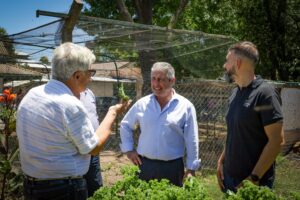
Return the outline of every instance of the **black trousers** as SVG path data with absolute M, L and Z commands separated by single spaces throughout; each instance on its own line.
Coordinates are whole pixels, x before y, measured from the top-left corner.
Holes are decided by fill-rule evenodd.
M 24 199 L 27 200 L 85 200 L 88 198 L 88 194 L 86 181 L 84 178 L 76 179 L 66 179 L 50 180 L 38 181 L 30 180 L 25 177 L 24 184 Z
M 140 170 L 139 178 L 142 180 L 149 181 L 149 180 L 158 179 L 158 180 L 165 179 L 169 180 L 174 185 L 182 187 L 183 184 L 184 168 L 183 158 L 179 158 L 174 160 L 167 161 L 157 160 L 150 159 L 142 156 L 140 156 L 142 163 L 143 164 L 139 166 Z

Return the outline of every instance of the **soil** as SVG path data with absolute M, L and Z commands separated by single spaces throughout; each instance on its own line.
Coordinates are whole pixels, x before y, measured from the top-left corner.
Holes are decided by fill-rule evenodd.
M 129 159 L 125 155 L 120 152 L 108 151 L 103 151 L 100 155 L 101 172 L 103 180 L 103 185 L 105 186 L 112 185 L 123 178 L 121 171 L 122 167 L 128 165 L 132 165 L 132 164 Z

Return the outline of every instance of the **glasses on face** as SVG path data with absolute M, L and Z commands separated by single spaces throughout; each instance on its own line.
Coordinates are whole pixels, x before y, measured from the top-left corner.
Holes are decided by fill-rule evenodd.
M 87 70 L 86 73 L 91 77 L 95 75 L 96 74 L 96 70 L 95 70 L 89 69 L 91 70 Z

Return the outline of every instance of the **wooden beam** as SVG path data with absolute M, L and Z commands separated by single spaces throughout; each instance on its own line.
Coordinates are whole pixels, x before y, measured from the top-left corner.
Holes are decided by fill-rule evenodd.
M 62 43 L 68 42 L 72 42 L 72 33 L 75 26 L 79 18 L 80 13 L 83 6 L 83 4 L 81 0 L 74 0 L 69 11 L 68 16 L 65 21 L 62 30 L 62 36 L 61 34 Z

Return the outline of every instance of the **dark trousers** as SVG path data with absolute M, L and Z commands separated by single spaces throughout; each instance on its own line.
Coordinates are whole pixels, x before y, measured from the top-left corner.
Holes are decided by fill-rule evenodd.
M 142 165 L 139 166 L 140 170 L 139 178 L 143 180 L 147 181 L 155 179 L 162 180 L 160 179 L 165 179 L 169 180 L 173 184 L 181 187 L 183 185 L 184 167 L 183 159 L 181 158 L 169 161 L 165 161 L 148 159 L 148 158 L 140 156 L 141 157 Z
M 98 155 L 96 156 L 91 156 L 91 159 L 89 169 L 86 175 L 84 175 L 84 179 L 85 178 L 87 182 L 88 196 L 89 197 L 93 196 L 94 192 L 100 188 L 103 185 L 102 180 L 100 164 L 99 160 L 99 156 Z
M 68 179 L 46 180 L 41 181 L 35 180 L 29 180 L 29 179 L 25 177 L 24 184 L 24 199 L 27 200 L 86 200 L 88 196 L 86 181 L 84 178 Z

